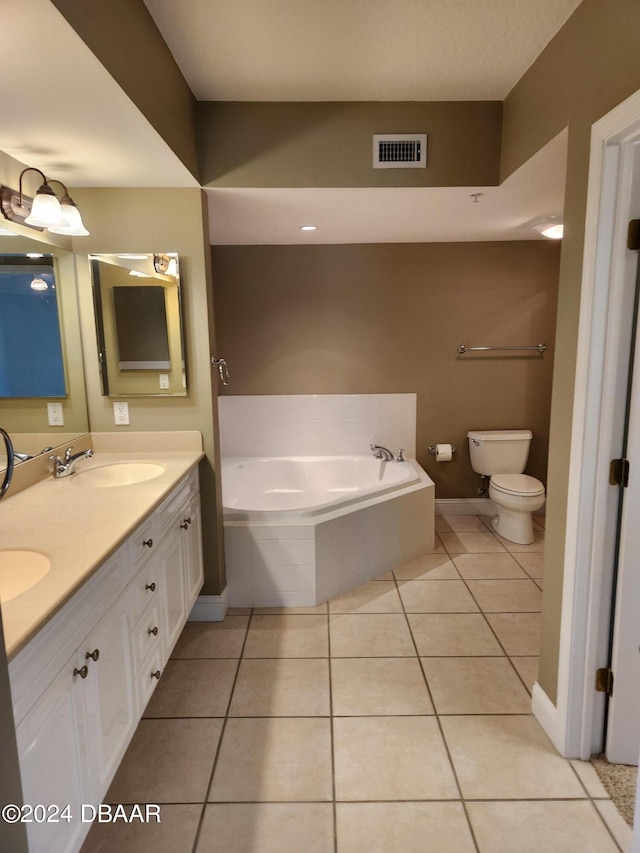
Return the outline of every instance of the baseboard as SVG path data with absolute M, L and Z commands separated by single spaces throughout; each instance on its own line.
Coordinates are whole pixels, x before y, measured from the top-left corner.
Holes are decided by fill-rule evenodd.
M 561 755 L 565 755 L 565 748 L 564 737 L 561 728 L 561 722 L 557 708 L 537 682 L 533 685 L 532 698 L 532 713 L 551 741 L 556 749 Z
M 226 586 L 221 595 L 200 595 L 196 600 L 187 621 L 223 621 L 229 608 L 227 590 Z
M 435 515 L 453 515 L 457 514 L 462 515 L 468 514 L 473 515 L 497 514 L 497 505 L 488 498 L 477 498 L 461 499 L 436 499 L 435 504 Z

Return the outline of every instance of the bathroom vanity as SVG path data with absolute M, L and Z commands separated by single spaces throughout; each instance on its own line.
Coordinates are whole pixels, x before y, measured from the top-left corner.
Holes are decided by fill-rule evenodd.
M 103 799 L 203 584 L 198 474 L 197 464 L 202 452 L 97 454 L 65 482 L 48 479 L 7 501 L 0 512 L 3 547 L 25 545 L 51 559 L 51 570 L 30 590 L 2 604 L 24 800 L 41 811 L 27 825 L 29 848 L 35 853 L 77 852 L 92 823 L 82 820 L 82 806 L 98 805 Z M 16 522 L 28 505 L 42 521 L 27 539 Z M 145 465 L 154 466 L 162 472 L 146 480 L 123 484 L 127 476 L 139 478 L 146 472 Z M 45 514 L 36 513 L 38 505 L 50 507 Z

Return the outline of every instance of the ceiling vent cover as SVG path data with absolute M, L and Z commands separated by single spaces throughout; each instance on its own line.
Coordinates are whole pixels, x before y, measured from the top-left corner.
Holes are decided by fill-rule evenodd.
M 427 154 L 427 134 L 374 134 L 373 139 L 373 168 L 381 169 L 390 168 L 426 168 Z

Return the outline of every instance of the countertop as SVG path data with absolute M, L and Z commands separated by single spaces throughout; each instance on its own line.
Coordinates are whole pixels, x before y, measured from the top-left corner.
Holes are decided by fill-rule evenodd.
M 205 455 L 201 450 L 133 452 L 96 452 L 92 458 L 79 461 L 72 476 L 56 479 L 50 477 L 0 502 L 0 550 L 20 549 L 40 552 L 51 560 L 51 568 L 46 576 L 30 589 L 2 605 L 5 644 L 9 660 L 36 634 L 168 494 L 171 490 Z M 96 487 L 80 484 L 82 471 L 105 464 L 129 461 L 156 462 L 165 468 L 162 474 L 144 482 L 124 486 Z

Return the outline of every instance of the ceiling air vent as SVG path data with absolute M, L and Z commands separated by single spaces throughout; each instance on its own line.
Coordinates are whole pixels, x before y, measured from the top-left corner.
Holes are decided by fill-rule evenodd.
M 373 168 L 381 169 L 390 168 L 426 168 L 427 146 L 427 134 L 374 134 L 373 139 Z

